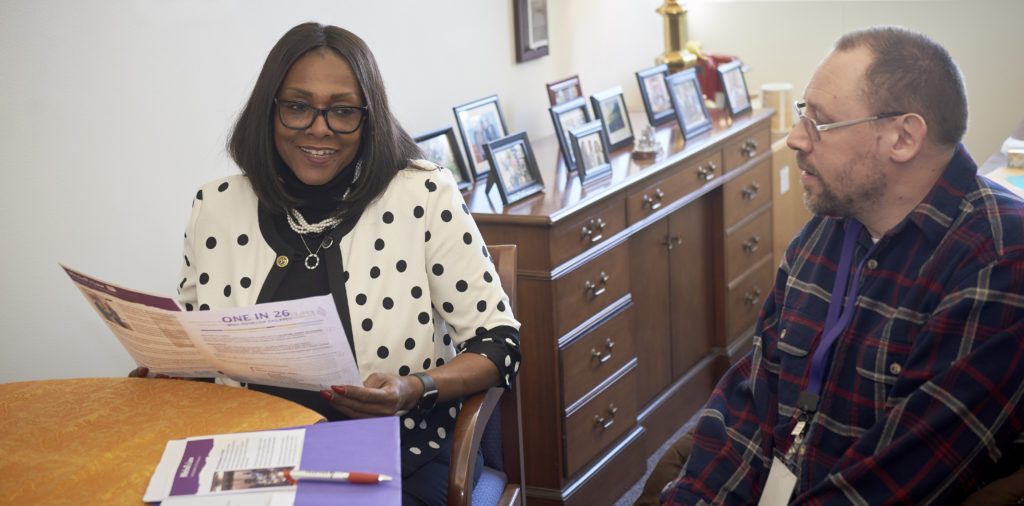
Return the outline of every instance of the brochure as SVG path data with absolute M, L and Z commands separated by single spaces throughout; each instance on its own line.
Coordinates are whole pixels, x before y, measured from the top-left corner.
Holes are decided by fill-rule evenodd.
M 335 385 L 363 385 L 348 339 L 332 297 L 328 295 L 219 310 L 182 311 L 174 299 L 130 290 L 86 275 L 62 265 L 74 283 L 139 366 L 146 367 L 153 373 L 177 377 L 224 377 L 243 382 L 316 391 Z

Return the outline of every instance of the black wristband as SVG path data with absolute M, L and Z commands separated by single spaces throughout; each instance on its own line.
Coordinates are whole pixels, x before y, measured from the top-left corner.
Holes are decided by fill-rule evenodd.
M 411 375 L 418 377 L 423 384 L 423 392 L 414 410 L 423 417 L 434 408 L 438 398 L 438 391 L 432 378 L 427 374 L 423 372 L 418 372 Z

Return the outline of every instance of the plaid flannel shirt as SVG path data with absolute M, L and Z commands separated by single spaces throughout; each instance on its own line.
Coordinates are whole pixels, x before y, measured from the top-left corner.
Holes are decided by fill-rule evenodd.
M 830 352 L 818 410 L 811 416 L 803 447 L 790 460 L 798 478 L 792 501 L 801 504 L 938 504 L 960 500 L 987 480 L 995 464 L 1024 429 L 1024 204 L 1008 191 L 977 175 L 977 167 L 961 144 L 930 194 L 897 226 L 883 236 L 862 271 L 852 318 Z M 763 489 L 773 457 L 783 458 L 793 442 L 797 395 L 808 383 L 810 359 L 821 336 L 848 220 L 814 216 L 788 247 L 772 292 L 761 310 L 752 352 L 732 367 L 720 381 L 699 419 L 693 451 L 681 477 L 667 487 L 661 498 L 668 504 L 756 504 Z M 852 271 L 873 243 L 864 229 L 858 239 Z

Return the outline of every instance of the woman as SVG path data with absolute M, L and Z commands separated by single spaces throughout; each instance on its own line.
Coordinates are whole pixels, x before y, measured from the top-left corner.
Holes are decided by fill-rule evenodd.
M 297 401 L 324 414 L 329 420 L 401 414 L 403 492 L 406 503 L 445 503 L 450 437 L 462 397 L 498 385 L 508 387 L 519 368 L 518 328 L 480 235 L 450 173 L 419 159 L 419 149 L 391 114 L 380 73 L 370 50 L 360 38 L 341 28 L 310 23 L 293 28 L 273 47 L 229 141 L 229 151 L 243 173 L 206 184 L 196 195 L 186 234 L 179 300 L 188 310 L 216 309 L 332 293 L 365 384 L 338 385 L 318 393 L 251 384 L 247 386 Z

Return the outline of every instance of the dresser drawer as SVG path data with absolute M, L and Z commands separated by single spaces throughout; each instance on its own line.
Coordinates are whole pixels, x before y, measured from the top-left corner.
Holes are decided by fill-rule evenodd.
M 628 242 L 624 242 L 562 277 L 554 281 L 557 335 L 564 335 L 607 306 L 630 292 Z
M 627 308 L 608 319 L 562 349 L 559 354 L 561 371 L 563 406 L 569 406 L 577 401 L 634 358 L 634 345 L 630 327 L 632 307 Z
M 723 219 L 726 229 L 731 227 L 754 210 L 763 207 L 772 200 L 772 163 L 770 159 L 766 160 L 752 168 L 723 185 L 723 200 L 724 212 Z
M 730 171 L 742 165 L 762 152 L 770 152 L 771 148 L 770 129 L 766 126 L 749 132 L 726 144 L 723 151 L 725 166 L 725 172 Z
M 684 166 L 676 172 L 647 187 L 642 190 L 631 193 L 627 198 L 627 212 L 628 224 L 636 223 L 657 211 L 665 205 L 670 204 L 718 177 L 722 174 L 722 152 L 716 151 L 686 162 Z
M 771 256 L 767 256 L 739 278 L 734 280 L 727 285 L 725 316 L 726 342 L 731 342 L 738 337 L 755 322 L 765 298 L 769 296 L 774 278 L 774 266 L 771 261 Z
M 620 198 L 609 205 L 595 210 L 582 218 L 563 226 L 556 227 L 552 234 L 552 265 L 558 265 L 568 260 L 621 231 L 625 228 L 625 202 Z
M 573 411 L 567 413 L 565 419 L 565 440 L 566 476 L 572 476 L 585 464 L 596 456 L 635 424 L 638 411 L 636 401 L 636 361 L 632 360 L 627 366 L 619 370 L 615 375 L 615 380 L 581 406 L 574 406 Z
M 726 236 L 724 249 L 725 267 L 725 279 L 730 282 L 746 271 L 765 256 L 769 256 L 773 253 L 772 215 L 770 207 L 764 207 Z

